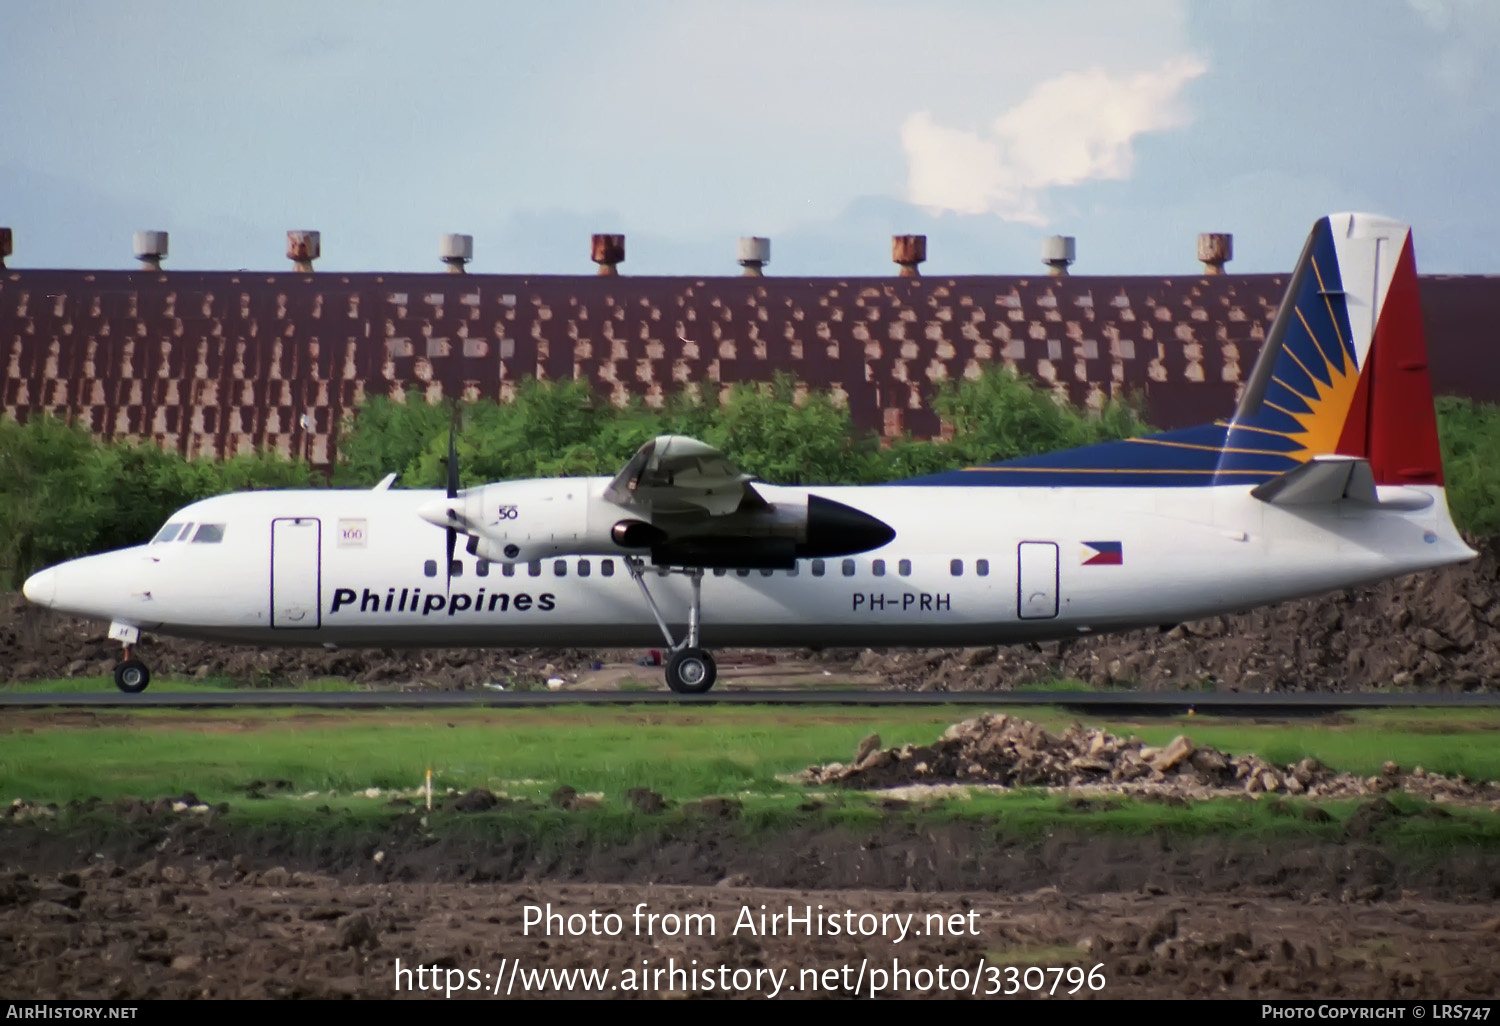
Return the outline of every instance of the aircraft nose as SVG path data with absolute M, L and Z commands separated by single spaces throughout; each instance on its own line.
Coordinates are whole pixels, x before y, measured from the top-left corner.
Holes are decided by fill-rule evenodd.
M 38 605 L 51 606 L 55 598 L 57 576 L 54 569 L 45 569 L 29 577 L 23 585 L 23 594 L 30 601 Z

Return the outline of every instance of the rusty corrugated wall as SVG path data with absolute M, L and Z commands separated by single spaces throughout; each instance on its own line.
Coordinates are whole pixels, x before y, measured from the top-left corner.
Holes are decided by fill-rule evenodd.
M 680 388 L 720 388 L 786 371 L 810 388 L 828 389 L 849 407 L 857 425 L 884 433 L 934 436 L 942 427 L 925 402 L 932 381 L 977 374 L 988 363 L 1011 365 L 1087 406 L 1121 390 L 1145 393 L 1152 422 L 1172 428 L 1227 414 L 1255 357 L 1285 285 L 1282 275 L 1151 277 L 694 278 L 207 272 L 10 271 L 0 272 L 0 360 L 4 361 L 2 413 L 22 420 L 42 410 L 72 419 L 105 438 L 146 438 L 190 456 L 244 452 L 261 446 L 324 464 L 336 458 L 338 424 L 368 394 L 400 395 L 414 383 L 432 400 L 456 394 L 502 399 L 523 377 L 586 379 L 600 395 L 620 402 L 633 393 L 654 404 Z M 1500 366 L 1486 351 L 1500 297 L 1500 278 L 1425 278 L 1422 284 L 1435 382 L 1440 391 L 1500 400 Z

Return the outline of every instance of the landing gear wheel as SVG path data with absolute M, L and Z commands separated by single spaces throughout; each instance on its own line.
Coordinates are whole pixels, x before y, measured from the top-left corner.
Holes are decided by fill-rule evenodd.
M 128 659 L 114 666 L 114 679 L 119 690 L 126 693 L 134 694 L 144 691 L 150 682 L 150 673 L 148 668 L 141 660 Z
M 669 688 L 677 693 L 698 694 L 707 692 L 715 683 L 717 670 L 715 662 L 708 652 L 695 648 L 686 648 L 672 654 L 666 665 L 666 678 Z

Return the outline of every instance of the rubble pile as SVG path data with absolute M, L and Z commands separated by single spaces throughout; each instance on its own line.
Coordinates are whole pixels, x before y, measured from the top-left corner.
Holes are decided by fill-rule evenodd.
M 1309 758 L 1281 768 L 1253 754 L 1232 756 L 1179 735 L 1162 748 L 1076 724 L 1056 736 L 1033 722 L 999 714 L 987 714 L 952 725 L 934 745 L 882 748 L 877 734 L 863 740 L 851 763 L 809 767 L 800 778 L 806 784 L 882 789 L 925 784 L 979 784 L 1083 789 L 1102 786 L 1120 793 L 1174 794 L 1184 797 L 1212 797 L 1227 793 L 1270 794 L 1324 798 L 1364 797 L 1398 790 L 1438 801 L 1500 804 L 1500 783 L 1477 783 L 1426 772 L 1419 766 L 1408 772 L 1388 761 L 1379 776 L 1365 777 L 1336 772 Z
M 1243 692 L 1358 691 L 1391 687 L 1430 690 L 1482 690 L 1500 685 L 1500 538 L 1468 539 L 1480 557 L 1464 564 L 1247 612 L 1116 634 L 1081 637 L 1062 642 L 923 651 L 846 653 L 860 670 L 881 672 L 898 688 L 928 691 L 1012 690 L 1060 679 L 1075 679 L 1094 686 L 1160 690 L 1199 688 Z

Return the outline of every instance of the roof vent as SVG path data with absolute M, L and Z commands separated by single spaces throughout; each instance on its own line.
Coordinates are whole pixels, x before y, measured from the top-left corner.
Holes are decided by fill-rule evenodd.
M 442 261 L 447 265 L 449 273 L 458 274 L 465 274 L 465 265 L 473 259 L 473 236 L 465 234 L 445 234 L 440 238 L 439 254 Z
M 1197 250 L 1198 259 L 1203 263 L 1204 273 L 1208 275 L 1219 275 L 1224 273 L 1224 265 L 1233 257 L 1232 235 L 1228 233 L 1203 233 L 1198 235 Z
M 621 234 L 593 234 L 591 241 L 591 258 L 598 266 L 598 274 L 602 276 L 618 275 L 617 265 L 625 260 L 625 236 Z
M 288 259 L 293 260 L 296 272 L 313 272 L 313 262 L 321 256 L 320 232 L 309 230 L 287 231 L 287 242 L 286 255 Z
M 1076 242 L 1073 236 L 1050 236 L 1043 239 L 1042 248 L 1042 262 L 1049 267 L 1051 276 L 1068 276 L 1069 267 L 1076 259 Z
M 892 260 L 902 268 L 899 273 L 901 277 L 919 277 L 919 264 L 927 259 L 927 237 L 923 235 L 897 235 L 892 237 Z
M 161 262 L 168 254 L 168 233 L 164 231 L 155 231 L 149 230 L 135 232 L 133 238 L 133 250 L 135 258 L 139 261 L 143 270 L 162 271 Z
M 744 277 L 763 277 L 763 268 L 770 260 L 770 239 L 762 237 L 740 237 L 737 246 L 737 261 L 744 269 Z

